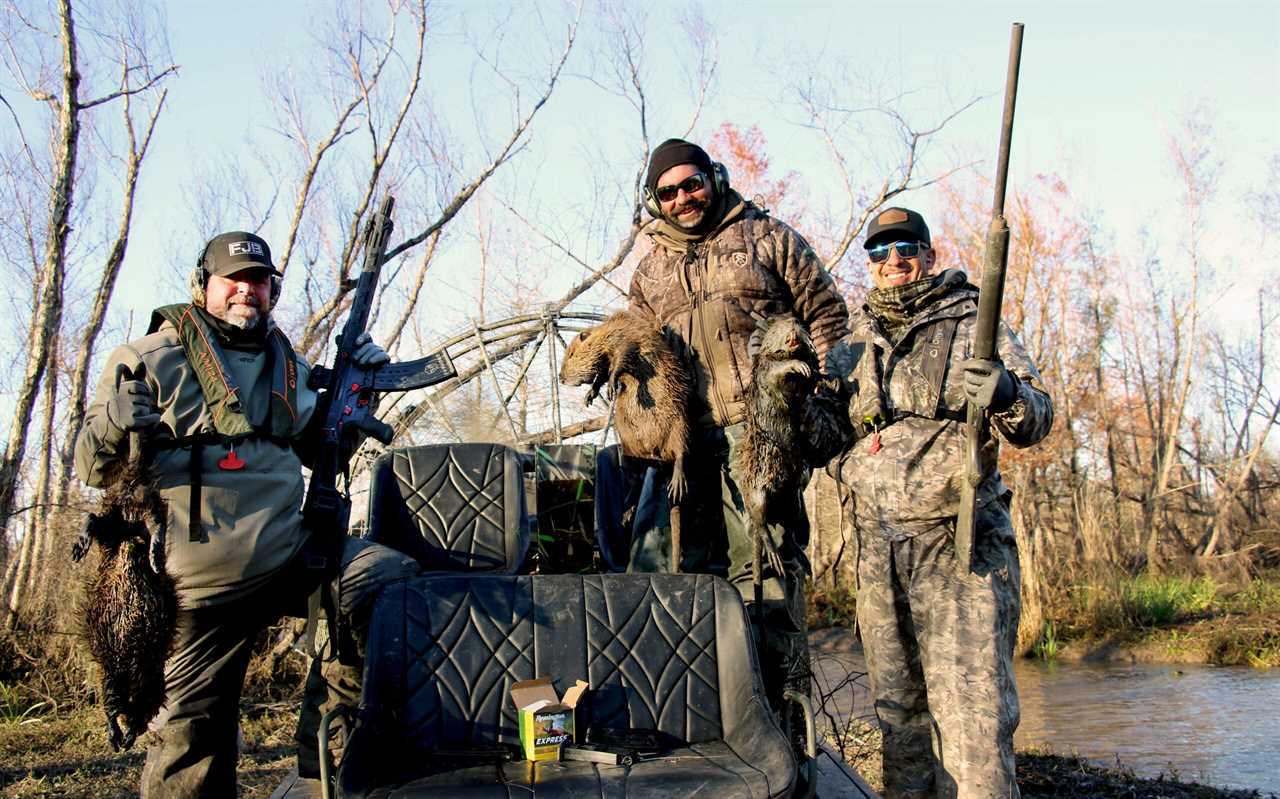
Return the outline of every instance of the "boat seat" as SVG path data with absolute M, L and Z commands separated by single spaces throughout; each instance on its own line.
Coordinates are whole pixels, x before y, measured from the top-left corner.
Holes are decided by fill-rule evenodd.
M 508 576 L 485 574 L 456 575 L 436 573 L 393 584 L 383 591 L 373 610 L 366 653 L 363 696 L 337 777 L 339 795 L 351 797 L 507 797 L 512 795 L 620 797 L 778 797 L 791 795 L 798 773 L 790 745 L 766 706 L 746 612 L 737 589 L 712 575 L 621 574 Z M 509 694 L 512 683 L 537 677 L 553 678 L 558 695 L 581 678 L 591 685 L 586 704 L 578 709 L 577 727 L 657 731 L 672 746 L 629 767 L 590 763 L 511 760 L 484 754 L 518 746 L 517 714 Z
M 514 449 L 498 444 L 471 443 L 409 447 L 389 450 L 377 459 L 373 468 L 367 514 L 367 539 L 413 556 L 426 571 L 514 573 L 522 564 L 528 547 L 530 524 L 526 508 L 521 458 Z

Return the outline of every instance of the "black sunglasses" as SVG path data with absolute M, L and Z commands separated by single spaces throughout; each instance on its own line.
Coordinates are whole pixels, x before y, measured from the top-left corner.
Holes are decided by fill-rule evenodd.
M 700 172 L 687 178 L 680 183 L 658 187 L 655 191 L 656 197 L 662 202 L 669 202 L 675 199 L 682 190 L 687 194 L 691 194 L 706 187 L 707 183 L 706 176 Z
M 887 260 L 891 248 L 895 248 L 900 259 L 907 259 L 916 257 L 922 249 L 928 249 L 929 245 L 923 242 L 913 242 L 899 241 L 890 243 L 879 244 L 867 250 L 869 260 L 873 263 L 880 263 Z

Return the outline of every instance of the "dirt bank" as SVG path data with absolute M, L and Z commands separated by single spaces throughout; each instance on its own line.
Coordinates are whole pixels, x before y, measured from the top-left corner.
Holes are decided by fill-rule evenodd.
M 1157 628 L 1128 630 L 1103 637 L 1083 637 L 1058 643 L 1056 658 L 1071 662 L 1177 663 L 1227 665 L 1248 665 L 1257 668 L 1280 668 L 1280 616 L 1269 613 L 1220 614 Z

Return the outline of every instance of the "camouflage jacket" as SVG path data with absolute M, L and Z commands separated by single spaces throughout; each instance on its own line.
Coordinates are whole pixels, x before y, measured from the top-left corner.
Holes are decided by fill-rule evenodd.
M 691 414 L 699 424 L 725 426 L 743 421 L 745 388 L 751 378 L 747 343 L 756 326 L 751 312 L 767 316 L 791 313 L 806 324 L 821 357 L 847 333 L 848 310 L 830 275 L 808 243 L 792 229 L 732 192 L 729 199 L 731 209 L 718 227 L 699 241 L 685 242 L 666 234 L 660 219 L 646 230 L 654 245 L 635 270 L 629 292 L 630 308 L 655 318 L 679 339 L 693 371 L 695 406 Z
M 854 521 L 861 530 L 877 530 L 890 539 L 903 539 L 931 529 L 954 518 L 958 512 L 966 442 L 965 418 L 966 402 L 959 363 L 972 357 L 972 336 L 977 314 L 977 289 L 967 283 L 933 302 L 910 321 L 894 343 L 865 305 L 851 314 L 850 333 L 832 352 L 827 365 L 829 372 L 842 377 L 856 398 L 862 357 L 879 357 L 887 424 L 878 430 L 860 427 L 858 438 L 839 460 L 840 480 L 852 494 Z M 991 415 L 992 427 L 1003 440 L 1016 447 L 1032 446 L 1047 435 L 1054 419 L 1051 399 L 1041 386 L 1041 377 L 1015 334 L 1002 321 L 997 340 L 997 354 L 1014 378 L 1017 399 L 1008 409 Z M 1008 492 L 996 468 L 978 489 L 977 500 L 980 507 Z

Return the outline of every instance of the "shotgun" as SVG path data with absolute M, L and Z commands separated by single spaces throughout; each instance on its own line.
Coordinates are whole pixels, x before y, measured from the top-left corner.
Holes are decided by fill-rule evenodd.
M 1005 197 L 1024 25 L 1015 22 L 1012 27 L 1010 49 L 992 215 L 987 235 L 972 354 L 974 358 L 993 359 L 995 355 L 1008 256 L 1009 230 L 1004 214 Z M 965 458 L 965 474 L 961 484 L 961 496 L 954 543 L 957 561 L 965 573 L 971 569 L 976 510 L 976 495 L 982 481 L 995 471 L 998 459 L 998 446 L 991 433 L 989 420 L 983 408 L 969 403 L 966 414 L 967 443 Z

